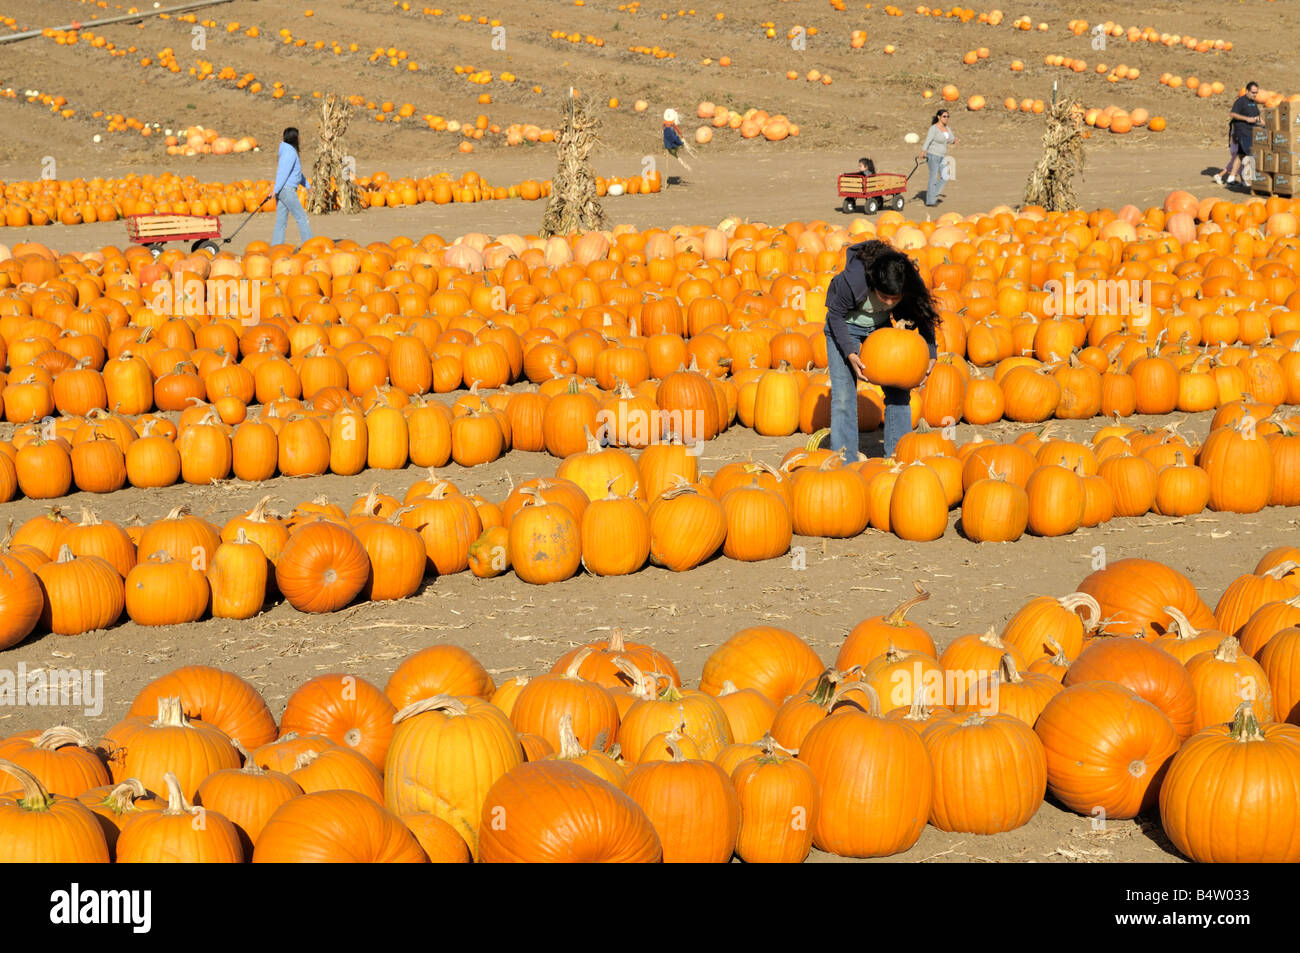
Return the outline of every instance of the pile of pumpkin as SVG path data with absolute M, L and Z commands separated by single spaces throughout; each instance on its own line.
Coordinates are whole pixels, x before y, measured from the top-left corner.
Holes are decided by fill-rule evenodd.
M 948 532 L 951 510 L 960 505 L 960 533 L 972 542 L 1015 541 L 1027 531 L 1043 537 L 1061 536 L 1120 517 L 1190 516 L 1206 510 L 1254 513 L 1269 505 L 1300 506 L 1300 436 L 1283 417 L 1254 424 L 1250 404 L 1229 408 L 1199 449 L 1170 427 L 1143 433 L 1119 424 L 1099 430 L 1091 445 L 1030 432 L 1004 444 L 976 437 L 959 448 L 941 432 L 921 430 L 903 437 L 893 460 L 869 459 L 845 465 L 839 453 L 817 447 L 825 431 L 779 464 L 734 462 L 702 476 L 697 455 L 680 441 L 652 443 L 635 459 L 623 449 L 601 446 L 584 423 L 587 446 L 566 456 L 553 477 L 522 482 L 499 504 L 480 495 L 466 496 L 430 468 L 400 499 L 371 490 L 344 509 L 320 497 L 281 517 L 267 512 L 268 498 L 220 528 L 179 508 L 153 523 L 121 525 L 84 508 L 77 523 L 55 509 L 29 520 L 0 545 L 10 597 L 0 606 L 0 648 L 17 644 L 34 631 L 74 634 L 115 625 L 124 615 L 141 625 L 186 624 L 206 616 L 247 620 L 278 595 L 301 612 L 334 612 L 354 602 L 415 596 L 427 578 L 466 571 L 485 579 L 511 571 L 525 583 L 561 582 L 583 570 L 595 576 L 627 575 L 653 563 L 675 572 L 689 571 L 719 554 L 740 562 L 779 558 L 789 552 L 794 536 L 849 538 L 872 528 L 915 543 L 940 539 Z M 147 431 L 138 439 L 120 418 L 98 417 L 69 456 L 55 441 L 35 441 L 0 459 L 0 497 L 11 498 L 16 487 L 66 488 L 74 475 L 93 490 L 109 489 L 95 480 L 166 486 L 182 471 L 189 482 L 206 483 L 234 474 L 250 480 L 286 474 L 357 473 L 368 462 L 386 467 L 407 461 L 399 411 L 337 411 L 330 425 L 333 445 L 313 417 L 241 425 L 232 440 L 211 414 L 190 424 L 176 445 Z M 474 463 L 499 453 L 510 412 L 484 406 L 451 419 L 425 406 L 411 424 L 444 463 L 450 453 Z M 558 395 L 542 412 L 542 443 L 582 416 L 581 393 Z M 125 462 L 118 441 L 131 434 Z M 517 413 L 528 420 L 533 401 Z
M 66 225 L 115 220 L 124 216 L 154 213 L 170 213 L 204 215 L 238 214 L 257 207 L 273 186 L 269 180 L 248 180 L 226 183 L 200 183 L 194 177 L 163 173 L 156 176 L 131 174 L 119 179 L 80 179 L 7 182 L 3 184 L 3 201 L 0 205 L 0 223 L 12 227 L 58 223 Z M 276 201 L 272 196 L 261 209 L 268 211 L 275 209 Z
M 774 142 L 799 135 L 799 125 L 792 123 L 784 114 L 772 114 L 757 108 L 751 108 L 742 112 L 704 100 L 697 107 L 697 118 L 709 121 L 709 125 L 700 125 L 695 132 L 695 142 L 702 144 L 712 142 L 714 130 L 730 129 L 738 131 L 742 138 L 749 139 L 762 138 Z M 829 75 L 824 80 L 829 84 Z
M 1211 613 L 1187 578 L 1156 561 L 1125 559 L 1092 573 L 1071 596 L 1032 598 L 997 632 L 959 636 L 939 654 L 928 632 L 905 616 L 927 593 L 853 627 L 830 669 L 795 632 L 764 626 L 739 630 L 706 660 L 698 689 L 684 688 L 673 660 L 650 645 L 627 641 L 621 631 L 563 654 L 545 676 L 518 676 L 498 686 L 478 661 L 457 646 L 432 646 L 404 660 L 382 689 L 355 674 L 321 674 L 293 692 L 278 725 L 256 689 L 237 675 L 204 666 L 181 668 L 145 686 L 124 718 L 96 741 L 67 726 L 27 731 L 0 742 L 0 769 L 14 790 L 0 798 L 0 858 L 9 861 L 81 862 L 532 861 L 800 862 L 816 848 L 849 857 L 885 856 L 910 849 L 928 823 L 943 831 L 992 835 L 1028 824 L 1048 794 L 1071 812 L 1112 822 L 1158 808 L 1165 833 L 1179 851 L 1197 862 L 1300 861 L 1300 627 L 1299 551 L 1281 548 L 1264 557 L 1274 568 L 1236 578 Z
M 168 155 L 191 156 L 202 154 L 225 155 L 249 152 L 259 148 L 256 139 L 248 135 L 236 138 L 220 135 L 217 130 L 196 125 L 172 134 L 169 130 L 165 141 Z

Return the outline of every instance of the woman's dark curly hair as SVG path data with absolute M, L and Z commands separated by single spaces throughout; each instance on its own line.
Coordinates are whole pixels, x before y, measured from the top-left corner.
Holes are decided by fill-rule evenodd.
M 864 243 L 855 254 L 864 265 L 868 287 L 879 294 L 903 296 L 893 312 L 895 318 L 908 321 L 919 331 L 933 333 L 939 322 L 939 316 L 932 297 L 916 265 L 908 256 L 882 241 L 871 240 Z

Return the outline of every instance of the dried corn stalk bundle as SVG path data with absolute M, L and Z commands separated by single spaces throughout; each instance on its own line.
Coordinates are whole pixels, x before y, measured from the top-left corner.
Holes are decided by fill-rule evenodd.
M 1067 97 L 1055 98 L 1044 113 L 1047 128 L 1042 140 L 1043 153 L 1028 180 L 1024 201 L 1024 205 L 1038 205 L 1048 211 L 1067 211 L 1078 207 L 1073 186 L 1074 177 L 1082 171 L 1084 163 L 1084 109 L 1079 101 Z
M 311 175 L 312 189 L 308 194 L 308 211 L 314 214 L 324 214 L 337 211 L 352 213 L 361 211 L 359 190 L 354 178 L 355 170 L 342 142 L 349 124 L 351 110 L 345 98 L 331 92 L 322 102 L 319 129 L 319 150 Z
M 562 104 L 563 120 L 557 137 L 558 165 L 543 221 L 542 236 L 547 237 L 605 228 L 604 212 L 597 195 L 596 179 L 590 157 L 598 142 L 597 132 L 599 125 L 598 113 L 591 99 L 570 94 L 565 96 Z

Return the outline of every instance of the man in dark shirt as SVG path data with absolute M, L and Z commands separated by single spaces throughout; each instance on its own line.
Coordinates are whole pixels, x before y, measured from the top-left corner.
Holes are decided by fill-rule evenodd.
M 1256 101 L 1259 91 L 1258 83 L 1252 81 L 1246 84 L 1245 93 L 1234 102 L 1230 114 L 1230 159 L 1227 167 L 1214 176 L 1215 183 L 1223 186 L 1227 175 L 1226 184 L 1230 185 L 1238 181 L 1237 174 L 1245 157 L 1251 154 L 1253 145 L 1253 127 L 1264 124 Z

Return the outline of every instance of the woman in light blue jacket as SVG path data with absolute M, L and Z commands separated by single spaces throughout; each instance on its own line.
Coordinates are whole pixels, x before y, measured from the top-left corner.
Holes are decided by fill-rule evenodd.
M 942 108 L 936 114 L 925 140 L 920 158 L 928 162 L 929 178 L 925 202 L 927 206 L 935 206 L 946 181 L 943 176 L 943 169 L 948 147 L 956 142 L 955 136 L 949 127 L 949 112 L 947 108 Z
M 312 237 L 307 215 L 298 199 L 296 190 L 299 183 L 310 189 L 310 184 L 303 174 L 298 151 L 299 134 L 296 126 L 284 129 L 283 140 L 279 147 L 277 168 L 273 192 L 277 200 L 276 217 L 273 233 L 273 245 L 284 243 L 288 215 L 292 211 L 302 243 Z

